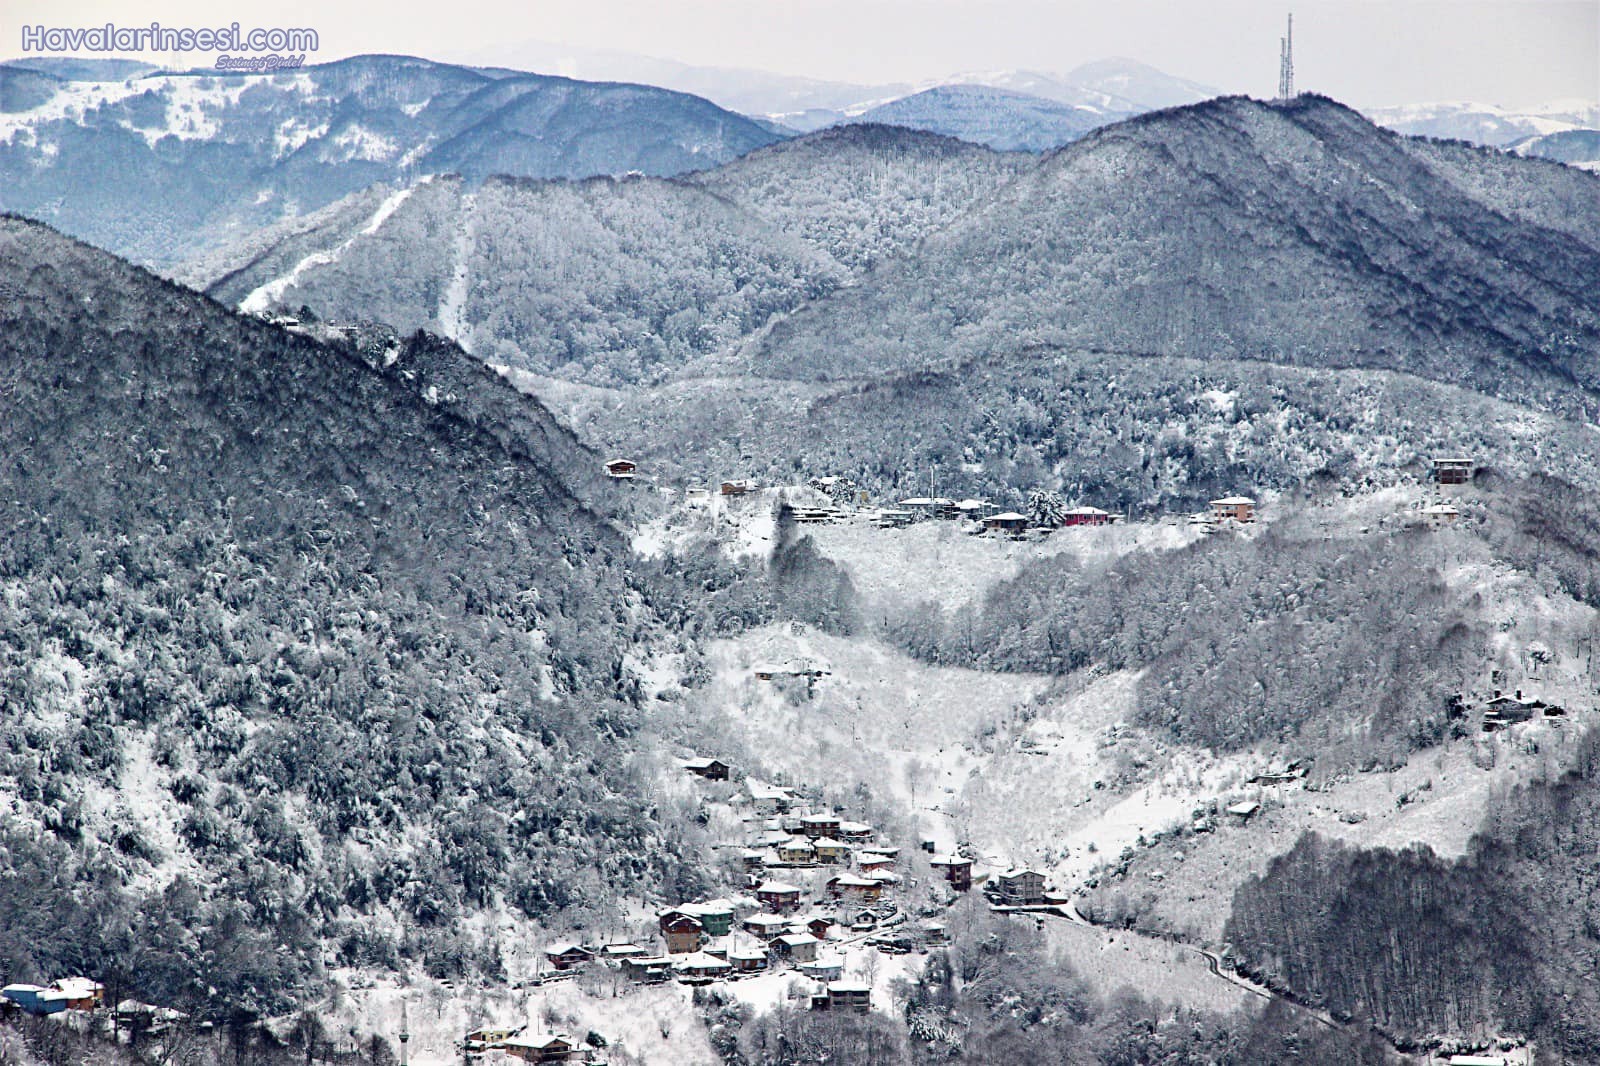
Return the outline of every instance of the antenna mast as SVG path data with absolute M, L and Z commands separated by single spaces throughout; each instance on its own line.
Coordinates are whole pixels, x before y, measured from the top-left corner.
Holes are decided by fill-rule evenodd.
M 1285 101 L 1292 99 L 1295 95 L 1292 50 L 1292 31 L 1293 17 L 1291 12 L 1288 16 L 1286 35 L 1280 39 L 1280 72 L 1278 94 L 1278 99 Z

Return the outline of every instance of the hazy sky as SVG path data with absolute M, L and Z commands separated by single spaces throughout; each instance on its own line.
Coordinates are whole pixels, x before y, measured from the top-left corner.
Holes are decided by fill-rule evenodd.
M 320 61 L 365 52 L 401 52 L 449 60 L 472 60 L 487 46 L 529 40 L 633 52 L 700 65 L 742 67 L 866 83 L 925 80 L 961 71 L 1017 68 L 1058 71 L 1107 56 L 1127 56 L 1224 90 L 1270 96 L 1276 86 L 1277 46 L 1286 10 L 1295 11 L 1298 85 L 1362 106 L 1461 98 L 1521 107 L 1559 97 L 1600 99 L 1600 0 L 1096 0 L 541 0 L 395 0 L 387 5 L 338 3 L 327 0 L 155 0 L 5 0 L 0 55 L 21 55 L 20 26 L 142 25 L 156 19 L 168 26 L 310 26 L 321 34 Z

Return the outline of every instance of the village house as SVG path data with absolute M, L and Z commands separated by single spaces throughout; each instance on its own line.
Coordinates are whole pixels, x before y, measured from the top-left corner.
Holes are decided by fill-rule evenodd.
M 949 943 L 948 932 L 945 924 L 935 919 L 928 919 L 918 924 L 917 932 L 922 942 L 929 945 L 941 945 Z
M 605 461 L 604 468 L 607 476 L 615 480 L 633 480 L 636 474 L 637 466 L 632 460 L 618 458 Z
M 812 1010 L 847 1010 L 865 1014 L 871 1010 L 871 990 L 869 985 L 855 982 L 834 981 L 827 984 L 825 992 L 812 996 Z
M 800 820 L 800 832 L 811 838 L 837 837 L 840 827 L 840 818 L 836 815 L 820 813 L 803 816 Z
M 543 955 L 552 968 L 559 971 L 571 969 L 582 965 L 591 958 L 591 953 L 586 949 L 573 943 L 558 943 L 546 948 Z
M 649 955 L 647 950 L 641 946 L 631 943 L 605 944 L 600 951 L 600 957 L 604 962 L 619 963 L 626 959 L 641 957 Z
M 724 781 L 728 779 L 731 768 L 725 763 L 714 758 L 704 758 L 698 757 L 687 761 L 683 764 L 686 771 L 693 775 L 708 780 Z
M 812 865 L 818 858 L 815 847 L 811 840 L 803 836 L 795 836 L 787 839 L 778 845 L 776 849 L 779 862 L 790 865 Z
M 862 873 L 891 869 L 894 864 L 894 859 L 887 855 L 873 851 L 861 851 L 856 854 L 856 866 Z
M 877 880 L 846 873 L 830 878 L 826 884 L 826 890 L 831 897 L 853 903 L 865 903 L 874 902 L 881 898 L 883 884 Z
M 758 973 L 768 969 L 768 952 L 759 948 L 747 947 L 729 949 L 727 958 L 732 972 L 737 974 Z
M 984 533 L 995 533 L 1015 537 L 1019 537 L 1026 533 L 1030 521 L 1027 516 L 1014 512 L 1004 512 L 983 518 L 980 523 Z
M 812 916 L 805 920 L 804 928 L 819 940 L 826 940 L 832 927 L 835 923 L 831 917 L 821 914 Z
M 758 886 L 755 893 L 758 903 L 768 911 L 778 914 L 790 914 L 800 906 L 801 891 L 799 887 L 781 881 L 769 880 Z
M 910 525 L 916 516 L 910 511 L 902 509 L 879 509 L 873 523 L 880 528 L 903 528 Z
M 0 987 L 0 997 L 16 1006 L 26 1013 L 36 1015 L 45 1015 L 58 1013 L 67 1009 L 67 997 L 60 991 L 33 984 L 20 983 Z
M 872 835 L 874 830 L 871 826 L 864 823 L 853 821 L 841 821 L 837 830 L 837 839 L 849 843 L 857 843 L 867 841 Z
M 641 956 L 622 960 L 623 972 L 633 980 L 642 983 L 658 983 L 669 979 L 672 971 L 672 960 L 664 956 Z
M 996 889 L 1002 904 L 1014 906 L 1032 906 L 1046 903 L 1045 883 L 1046 879 L 1043 873 L 1027 868 L 1018 868 L 1002 872 L 996 880 Z
M 463 1040 L 463 1050 L 470 1052 L 480 1052 L 504 1048 L 506 1042 L 521 1032 L 523 1027 L 507 1028 L 483 1027 L 467 1033 Z
M 1255 785 L 1278 785 L 1289 784 L 1304 779 L 1307 775 L 1309 767 L 1307 760 L 1297 758 L 1281 768 L 1270 770 L 1253 776 L 1248 783 Z
M 986 500 L 969 498 L 958 502 L 955 507 L 959 515 L 964 518 L 974 520 L 980 519 L 993 510 L 993 506 Z
M 1522 690 L 1518 690 L 1511 697 L 1497 692 L 1485 705 L 1483 720 L 1484 731 L 1490 732 L 1503 727 L 1528 721 L 1541 711 L 1549 715 L 1548 706 L 1541 700 L 1523 696 Z M 1557 713 L 1565 713 L 1558 709 Z
M 723 481 L 720 486 L 720 494 L 726 497 L 741 496 L 748 494 L 753 488 L 753 483 L 746 479 L 744 480 L 737 480 Z
M 680 909 L 672 909 L 662 913 L 659 918 L 659 926 L 661 934 L 666 943 L 668 954 L 683 954 L 697 951 L 705 940 L 705 926 L 699 917 L 685 912 Z
M 739 850 L 739 857 L 746 870 L 758 869 L 766 865 L 769 855 L 767 851 L 755 848 L 747 848 Z M 777 858 L 773 854 L 771 858 Z
M 915 497 L 899 501 L 899 507 L 918 518 L 951 518 L 959 515 L 956 503 L 953 499 L 941 497 Z
M 721 937 L 730 934 L 734 916 L 734 904 L 726 899 L 715 899 L 709 901 L 684 905 L 680 910 L 700 920 L 708 937 Z
M 957 855 L 936 855 L 928 861 L 935 873 L 940 875 L 958 891 L 966 891 L 971 888 L 973 860 Z
M 1243 496 L 1231 496 L 1210 501 L 1211 517 L 1216 523 L 1231 522 L 1239 524 L 1247 524 L 1254 521 L 1255 513 L 1255 501 L 1251 498 Z
M 744 919 L 741 925 L 743 929 L 759 939 L 766 941 L 786 931 L 791 923 L 789 918 L 771 913 L 757 913 Z
M 52 982 L 50 988 L 65 997 L 67 1009 L 88 1011 L 99 1008 L 104 1002 L 104 987 L 101 983 L 82 977 L 67 977 Z
M 842 842 L 829 837 L 820 837 L 815 841 L 814 846 L 816 860 L 820 863 L 828 865 L 834 865 L 848 861 L 850 850 L 848 846 Z
M 1422 508 L 1421 514 L 1429 526 L 1435 528 L 1448 525 L 1452 525 L 1459 520 L 1461 513 L 1455 506 L 1446 504 L 1433 504 Z
M 796 963 L 814 961 L 819 943 L 817 938 L 807 933 L 796 932 L 782 934 L 772 940 L 772 951 L 775 956 L 788 959 Z
M 1433 479 L 1437 485 L 1460 485 L 1471 481 L 1474 474 L 1474 462 L 1471 458 L 1457 457 L 1435 457 L 1431 461 Z
M 794 800 L 791 792 L 787 789 L 775 786 L 761 785 L 754 782 L 747 782 L 747 790 L 756 813 L 762 815 L 780 814 L 788 810 Z
M 815 959 L 801 963 L 796 967 L 801 973 L 813 980 L 823 983 L 840 980 L 843 975 L 843 959 L 836 955 L 825 955 L 819 954 Z
M 506 1058 L 535 1063 L 567 1062 L 571 1060 L 576 1050 L 574 1045 L 568 1038 L 557 1035 L 525 1036 L 519 1035 L 508 1039 L 502 1044 Z
M 1111 524 L 1121 517 L 1091 506 L 1080 506 L 1066 511 L 1063 516 L 1062 523 L 1063 527 L 1086 526 L 1102 526 Z
M 697 952 L 686 956 L 674 963 L 674 970 L 678 980 L 683 983 L 705 983 L 725 976 L 733 970 L 730 962 L 705 952 Z

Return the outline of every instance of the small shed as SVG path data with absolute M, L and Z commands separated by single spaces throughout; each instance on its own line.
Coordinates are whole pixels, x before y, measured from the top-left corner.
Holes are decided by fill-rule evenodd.
M 903 509 L 881 509 L 877 513 L 873 523 L 881 528 L 902 528 L 910 525 L 915 517 L 913 512 Z
M 604 467 L 607 476 L 615 480 L 634 480 L 637 469 L 637 464 L 631 460 L 620 458 L 606 460 Z
M 1261 811 L 1261 803 L 1254 801 L 1244 801 L 1232 805 L 1226 808 L 1228 814 L 1237 818 L 1242 823 L 1247 822 Z

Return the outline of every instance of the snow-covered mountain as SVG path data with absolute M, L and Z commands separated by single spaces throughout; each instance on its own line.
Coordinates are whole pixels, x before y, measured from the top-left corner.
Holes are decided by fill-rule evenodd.
M 1525 139 L 1574 130 L 1600 128 L 1600 104 L 1576 100 L 1564 100 L 1525 110 L 1515 110 L 1489 104 L 1465 101 L 1413 104 L 1369 109 L 1365 112 L 1375 123 L 1408 135 L 1461 140 L 1496 147 L 1504 147 Z
M 1124 116 L 1083 105 L 1073 106 L 1023 92 L 977 84 L 942 85 L 868 110 L 848 122 L 875 122 L 931 132 L 1002 150 L 1042 151 L 1061 146 L 1100 126 Z
M 493 173 L 545 178 L 632 172 L 672 175 L 713 166 L 780 138 L 766 127 L 695 96 L 642 85 L 592 83 L 509 71 L 485 71 L 399 56 L 363 56 L 277 75 L 159 74 L 92 68 L 0 66 L 0 208 L 34 217 L 140 262 L 162 265 L 190 258 L 216 242 L 317 208 L 378 182 L 405 184 L 424 173 L 454 172 L 476 182 Z

